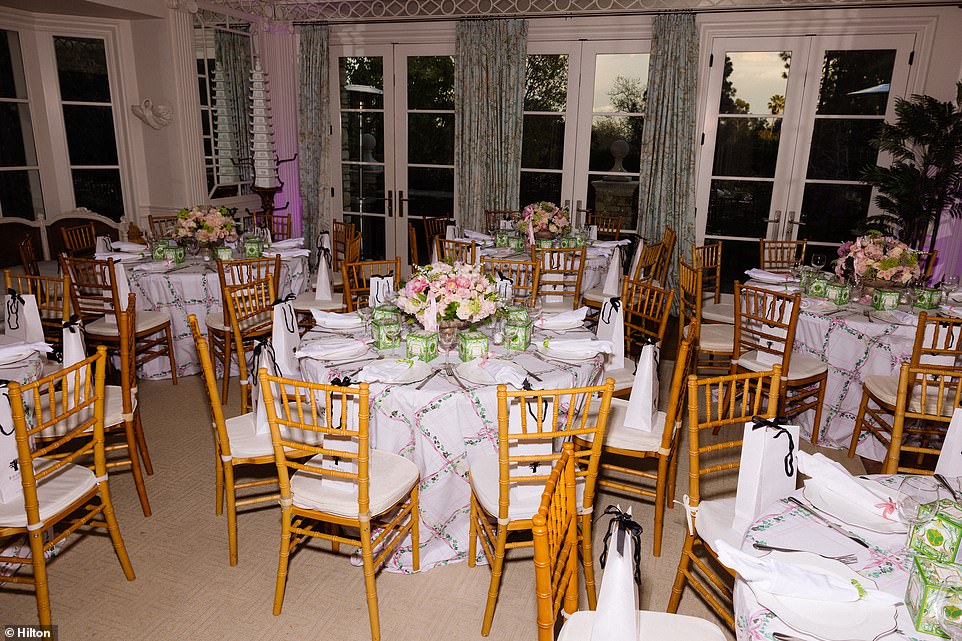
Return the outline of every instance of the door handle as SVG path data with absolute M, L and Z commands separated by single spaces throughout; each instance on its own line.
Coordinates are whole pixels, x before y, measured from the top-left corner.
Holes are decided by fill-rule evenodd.
M 781 222 L 782 212 L 781 210 L 775 210 L 775 217 L 773 218 L 766 219 L 765 223 L 771 224 L 776 223 L 776 224 Z
M 403 190 L 398 190 L 398 218 L 404 218 L 404 204 L 408 202 L 410 199 L 404 198 L 404 194 Z
M 786 225 L 784 235 L 786 240 L 792 240 L 792 231 L 790 226 L 799 227 L 804 226 L 806 222 L 802 222 L 800 218 L 796 219 L 796 212 L 792 211 L 788 211 L 788 220 Z
M 393 216 L 394 205 L 393 190 L 388 190 L 388 194 L 385 200 L 387 204 L 387 216 L 391 219 Z

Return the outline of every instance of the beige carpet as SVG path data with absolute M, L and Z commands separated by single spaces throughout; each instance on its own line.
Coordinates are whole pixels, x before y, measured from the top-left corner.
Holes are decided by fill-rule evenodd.
M 126 582 L 107 537 L 96 535 L 73 537 L 67 550 L 48 565 L 54 623 L 60 624 L 61 641 L 114 640 L 136 641 L 236 639 L 345 641 L 370 638 L 361 569 L 352 566 L 345 555 L 335 555 L 319 542 L 301 550 L 292 558 L 283 613 L 276 617 L 271 614 L 280 530 L 275 507 L 239 514 L 239 565 L 229 567 L 225 517 L 214 516 L 213 447 L 203 389 L 199 377 L 186 377 L 175 387 L 168 381 L 144 381 L 140 384 L 144 423 L 156 474 L 146 480 L 154 516 L 143 518 L 129 472 L 112 475 L 111 484 L 121 528 L 138 579 Z M 480 625 L 490 574 L 487 567 L 462 563 L 408 576 L 380 572 L 377 578 L 382 639 L 480 640 Z M 643 527 L 641 609 L 664 610 L 685 535 L 684 512 L 680 507 L 667 512 L 662 557 L 651 557 L 652 505 L 601 494 L 597 512 L 610 503 L 634 504 L 634 514 Z M 530 555 L 510 552 L 490 640 L 532 640 L 535 636 L 534 578 Z M 37 623 L 34 593 L 7 583 L 0 592 L 0 623 Z M 700 599 L 689 589 L 682 600 L 680 612 L 714 619 Z M 678 499 L 686 488 L 687 456 L 680 457 Z M 832 455 L 860 473 L 860 464 L 835 451 Z M 227 415 L 239 412 L 235 383 Z M 595 527 L 596 564 L 604 526 Z

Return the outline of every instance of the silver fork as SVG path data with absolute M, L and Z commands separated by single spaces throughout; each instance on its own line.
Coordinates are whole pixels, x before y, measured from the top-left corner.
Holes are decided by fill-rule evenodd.
M 858 562 L 856 554 L 844 554 L 835 556 L 831 555 L 820 554 L 815 552 L 809 552 L 827 559 L 839 561 L 844 564 L 853 564 Z M 764 551 L 797 552 L 808 552 L 810 551 L 791 548 L 780 547 L 759 543 L 754 543 L 753 548 Z
M 449 379 L 453 379 L 462 390 L 468 391 L 468 389 L 455 373 L 453 364 L 448 363 L 444 363 L 444 370 L 445 374 Z

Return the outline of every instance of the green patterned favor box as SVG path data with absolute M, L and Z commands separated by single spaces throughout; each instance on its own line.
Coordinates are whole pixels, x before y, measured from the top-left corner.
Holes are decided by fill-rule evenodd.
M 498 230 L 495 234 L 495 248 L 505 248 L 510 247 L 510 240 L 513 233 L 508 230 Z
M 509 237 L 509 242 L 508 246 L 512 249 L 518 251 L 524 251 L 525 247 L 525 239 L 518 235 L 513 235 Z
M 371 326 L 372 337 L 374 340 L 374 347 L 379 350 L 394 349 L 400 347 L 400 340 L 401 328 L 400 323 L 396 320 L 384 320 L 382 321 L 372 321 Z
M 873 308 L 877 310 L 893 310 L 897 308 L 899 304 L 900 294 L 897 290 L 885 289 L 876 288 L 873 294 L 871 303 Z
M 170 245 L 165 248 L 165 259 L 175 264 L 181 264 L 185 262 L 186 255 L 184 246 Z
M 169 245 L 169 241 L 165 239 L 157 239 L 151 247 L 152 259 L 155 261 L 162 261 L 167 260 L 166 251 Z
M 905 596 L 905 603 L 916 629 L 920 632 L 947 638 L 938 624 L 934 606 L 940 595 L 939 585 L 950 577 L 962 578 L 962 566 L 939 562 L 919 554 L 913 561 Z M 962 593 L 956 592 L 953 599 L 946 603 L 947 607 L 962 607 Z
M 543 238 L 541 239 L 535 239 L 535 247 L 540 248 L 553 248 L 554 244 L 554 238 Z
M 829 277 L 823 273 L 817 273 L 816 275 L 812 276 L 808 283 L 806 293 L 809 297 L 818 298 L 826 298 L 828 286 L 829 286 Z
M 406 340 L 406 357 L 409 359 L 418 359 L 427 363 L 437 357 L 439 345 L 438 342 L 438 333 L 424 330 L 421 330 L 408 333 Z
M 527 349 L 531 342 L 532 328 L 533 324 L 529 319 L 522 322 L 513 321 L 509 318 L 505 325 L 504 334 L 504 346 L 508 349 L 522 351 Z
M 839 306 L 848 304 L 850 297 L 850 288 L 847 284 L 834 282 L 829 282 L 826 288 L 826 299 Z
M 213 257 L 215 260 L 228 261 L 233 259 L 233 251 L 231 247 L 224 245 L 213 247 Z
M 244 256 L 246 258 L 261 258 L 263 251 L 263 241 L 259 239 L 246 239 L 243 244 Z
M 458 334 L 458 353 L 461 360 L 465 362 L 476 359 L 481 358 L 487 354 L 489 350 L 489 344 L 488 337 L 483 333 L 476 331 L 465 331 Z
M 938 308 L 941 301 L 941 290 L 936 288 L 919 287 L 915 289 L 915 300 L 912 306 L 922 309 L 934 309 Z
M 921 523 L 914 526 L 909 539 L 909 546 L 917 552 L 925 555 L 937 561 L 951 563 L 962 563 L 962 513 L 962 506 L 948 499 L 943 499 L 938 503 L 939 509 L 935 517 L 927 523 Z M 920 512 L 925 511 L 931 513 L 936 507 L 935 502 L 920 507 Z
M 529 321 L 529 315 L 527 310 L 523 307 L 512 305 L 504 308 L 503 312 L 507 323 L 523 324 Z
M 391 322 L 400 322 L 400 310 L 396 305 L 388 303 L 379 306 L 374 309 L 372 315 L 372 321 L 377 321 L 382 322 L 386 321 Z

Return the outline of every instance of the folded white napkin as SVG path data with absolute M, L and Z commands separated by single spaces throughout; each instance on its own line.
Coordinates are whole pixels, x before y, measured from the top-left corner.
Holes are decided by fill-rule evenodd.
M 0 345 L 0 357 L 12 355 L 24 354 L 25 355 L 32 351 L 43 353 L 53 352 L 53 348 L 45 342 L 17 342 Z
M 878 483 L 865 483 L 853 476 L 840 464 L 819 453 L 813 455 L 803 451 L 798 451 L 798 462 L 799 470 L 820 486 L 847 497 L 853 503 L 857 503 L 861 506 L 867 508 L 890 502 L 892 498 L 892 492 Z
M 355 313 L 340 313 L 328 312 L 311 308 L 311 312 L 316 324 L 333 329 L 355 329 L 363 326 L 363 323 Z
M 273 242 L 270 247 L 271 250 L 278 249 L 287 249 L 302 248 L 304 245 L 304 237 L 299 237 L 297 238 L 292 238 L 280 241 Z
M 900 324 L 905 325 L 917 326 L 918 320 L 918 316 L 911 313 L 900 311 L 902 310 L 889 310 L 885 312 L 892 320 Z
M 471 240 L 484 241 L 492 241 L 493 239 L 490 235 L 483 233 L 471 230 L 464 230 L 463 233 L 464 237 Z
M 276 249 L 276 247 L 272 247 L 265 250 L 265 255 L 269 256 L 280 255 L 282 260 L 287 260 L 298 257 L 310 257 L 310 251 L 305 248 Z
M 377 382 L 379 381 L 389 383 L 396 381 L 406 374 L 413 366 L 414 361 L 402 360 L 382 360 L 370 363 L 361 370 L 358 375 L 358 380 L 362 382 Z
M 629 245 L 631 241 L 627 239 L 623 239 L 619 240 L 598 240 L 592 241 L 591 246 L 595 248 L 611 248 L 625 245 Z
M 303 343 L 299 349 L 295 352 L 295 356 L 299 358 L 305 357 L 334 360 L 355 354 L 359 348 L 359 344 L 365 344 L 364 342 L 353 338 L 342 338 L 332 337 Z
M 120 262 L 138 260 L 143 257 L 140 253 L 122 252 L 104 252 L 100 253 L 95 253 L 94 257 L 98 260 L 106 260 L 112 258 L 116 262 Z
M 501 384 L 510 385 L 518 389 L 522 389 L 524 384 L 525 378 L 524 374 L 518 371 L 516 367 L 506 363 L 494 360 L 483 360 L 478 362 L 478 367 L 486 371 L 494 380 L 496 384 Z
M 579 355 L 587 352 L 600 353 L 611 353 L 613 349 L 612 341 L 591 339 L 570 339 L 546 338 L 543 344 L 548 348 L 558 353 Z
M 941 311 L 948 316 L 962 318 L 962 305 L 943 305 L 939 307 Z
M 147 245 L 123 241 L 113 241 L 112 246 L 115 251 L 122 252 L 137 253 L 146 251 L 148 249 Z
M 166 262 L 146 262 L 144 263 L 140 263 L 131 267 L 132 271 L 159 272 L 169 271 L 170 267 Z
M 535 326 L 545 329 L 563 329 L 569 327 L 574 323 L 583 323 L 585 319 L 588 309 L 587 307 L 583 307 L 573 310 L 561 312 L 556 314 L 541 318 L 535 321 Z
M 849 580 L 839 576 L 824 574 L 797 566 L 768 556 L 759 558 L 745 553 L 720 540 L 715 540 L 713 547 L 720 560 L 725 566 L 734 570 L 751 586 L 772 594 L 816 601 L 833 602 L 853 602 L 861 600 L 894 605 L 901 603 L 898 597 L 864 586 L 862 597 L 858 588 Z
M 776 283 L 783 283 L 794 280 L 790 274 L 776 273 L 765 270 L 754 268 L 745 271 L 745 274 L 749 276 L 750 278 L 761 282 L 773 284 Z

